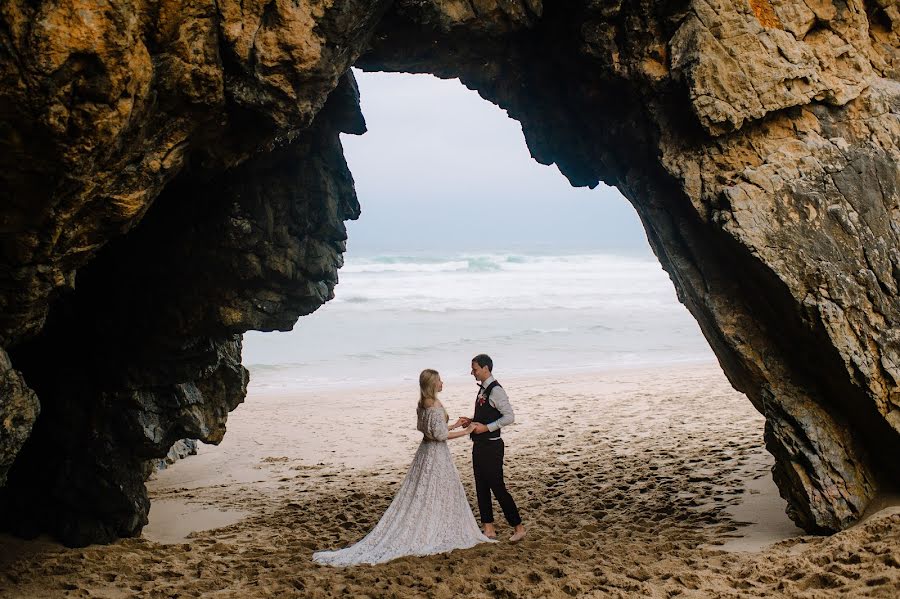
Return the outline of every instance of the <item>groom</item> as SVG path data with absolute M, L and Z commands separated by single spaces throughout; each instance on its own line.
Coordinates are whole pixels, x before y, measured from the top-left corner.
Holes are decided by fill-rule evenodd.
M 492 492 L 500 505 L 509 524 L 514 527 L 514 532 L 509 541 L 516 542 L 525 537 L 526 531 L 522 523 L 516 504 L 506 488 L 503 478 L 504 443 L 500 436 L 500 428 L 514 422 L 514 413 L 507 394 L 492 375 L 493 362 L 487 354 L 479 354 L 471 360 L 471 373 L 479 383 L 479 387 L 473 419 L 464 418 L 464 427 L 471 422 L 476 424 L 471 436 L 473 443 L 473 468 L 479 509 L 485 536 L 496 538 L 491 497 Z

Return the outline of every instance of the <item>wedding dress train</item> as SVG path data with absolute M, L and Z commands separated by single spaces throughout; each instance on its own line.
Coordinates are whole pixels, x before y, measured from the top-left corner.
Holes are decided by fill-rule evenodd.
M 441 407 L 431 407 L 418 410 L 417 428 L 425 434 L 407 474 L 390 505 L 374 528 L 359 542 L 344 549 L 313 553 L 313 560 L 319 563 L 336 566 L 383 563 L 399 557 L 411 555 L 419 556 L 436 554 L 473 546 L 483 542 L 491 542 L 479 529 L 470 507 L 447 443 L 448 430 L 446 411 Z

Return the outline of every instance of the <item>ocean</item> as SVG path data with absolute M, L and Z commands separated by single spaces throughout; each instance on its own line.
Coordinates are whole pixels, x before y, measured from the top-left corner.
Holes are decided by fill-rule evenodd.
M 438 369 L 446 382 L 468 378 L 471 357 L 479 353 L 491 354 L 499 378 L 519 375 L 560 376 L 575 372 L 714 361 L 713 355 L 695 320 L 678 301 L 672 284 L 654 256 L 595 253 L 428 253 L 347 255 L 333 299 L 311 315 L 301 318 L 290 333 L 246 333 L 244 340 L 244 362 L 251 374 L 250 391 L 284 391 L 415 383 L 422 368 Z

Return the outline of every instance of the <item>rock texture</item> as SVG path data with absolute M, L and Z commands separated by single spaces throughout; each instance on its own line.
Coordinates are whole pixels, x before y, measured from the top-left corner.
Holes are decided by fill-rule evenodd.
M 170 448 L 167 454 L 162 458 L 157 459 L 152 462 L 153 467 L 157 470 L 163 470 L 180 460 L 192 455 L 196 455 L 198 451 L 198 444 L 197 440 L 191 439 L 182 439 L 174 443 Z
M 332 296 L 346 236 L 342 221 L 360 214 L 337 134 L 365 131 L 349 66 L 457 77 L 520 121 L 531 154 L 542 164 L 555 163 L 574 185 L 615 184 L 636 207 L 654 250 L 713 347 L 728 377 L 766 417 L 766 444 L 776 457 L 774 476 L 796 522 L 811 532 L 835 531 L 853 524 L 875 495 L 900 484 L 900 303 L 900 14 L 894 0 L 575 0 L 547 3 L 540 0 L 252 1 L 191 2 L 138 0 L 106 6 L 76 2 L 11 0 L 0 7 L 0 248 L 0 343 L 10 358 L 0 360 L 0 400 L 0 412 L 15 416 L 0 428 L 0 475 L 11 464 L 0 511 L 21 534 L 49 530 L 73 545 L 136 534 L 146 519 L 145 466 L 183 436 L 219 442 L 228 411 L 243 399 L 247 375 L 239 363 L 242 331 L 287 329 Z
M 0 487 L 6 483 L 6 475 L 14 459 L 29 436 L 34 423 L 39 413 L 39 403 L 36 395 L 24 382 L 20 374 L 14 370 L 6 352 L 0 349 Z
M 4 408 L 33 389 L 40 399 L 41 416 L 20 452 L 37 410 L 20 409 L 0 442 L 2 474 L 15 458 L 0 496 L 0 519 L 18 534 L 32 535 L 46 529 L 72 546 L 138 534 L 150 508 L 143 482 L 151 459 L 164 457 L 175 440 L 187 437 L 218 444 L 224 434 L 227 413 L 243 400 L 248 375 L 240 364 L 240 333 L 249 329 L 287 329 L 331 297 L 346 238 L 343 220 L 358 217 L 359 207 L 339 142 L 339 132 L 364 132 L 355 84 L 348 70 L 379 19 L 378 5 L 371 2 L 245 2 L 135 2 L 110 6 L 64 2 L 9 2 L 0 7 L 0 180 L 4 199 L 0 219 L 0 341 L 9 351 L 12 366 L 2 369 L 4 380 L 28 382 L 14 399 L 0 401 Z

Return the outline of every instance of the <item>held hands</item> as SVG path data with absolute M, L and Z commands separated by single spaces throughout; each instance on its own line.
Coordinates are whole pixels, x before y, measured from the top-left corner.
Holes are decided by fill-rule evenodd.
M 462 427 L 464 427 L 466 434 L 473 433 L 481 433 L 488 432 L 488 428 L 485 424 L 473 422 L 471 418 L 461 417 L 448 428 L 451 430 Z
M 468 429 L 472 429 L 469 431 L 477 434 L 489 432 L 487 425 L 481 423 L 473 422 L 469 425 Z

